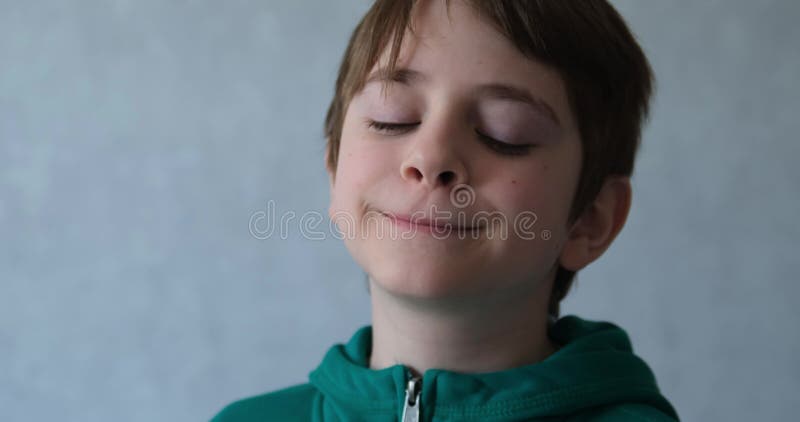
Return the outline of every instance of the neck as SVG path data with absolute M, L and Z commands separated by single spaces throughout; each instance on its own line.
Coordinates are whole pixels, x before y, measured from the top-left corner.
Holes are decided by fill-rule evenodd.
M 381 369 L 401 363 L 417 375 L 433 368 L 465 373 L 477 373 L 498 371 L 539 362 L 554 352 L 558 348 L 547 336 L 547 304 L 549 296 L 549 283 L 541 283 L 543 287 L 531 289 L 527 294 L 515 294 L 501 297 L 483 296 L 474 300 L 466 299 L 445 304 L 440 301 L 429 299 L 424 300 L 399 296 L 380 287 L 378 283 L 370 280 L 372 308 L 372 352 L 370 358 L 370 368 Z

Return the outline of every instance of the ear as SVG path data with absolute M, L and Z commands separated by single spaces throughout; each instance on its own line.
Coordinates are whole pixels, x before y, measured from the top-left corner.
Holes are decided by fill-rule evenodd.
M 571 271 L 578 271 L 601 256 L 610 245 L 625 224 L 630 207 L 632 193 L 629 176 L 612 176 L 607 178 L 593 203 L 588 206 L 582 215 L 574 222 L 560 255 L 560 265 Z

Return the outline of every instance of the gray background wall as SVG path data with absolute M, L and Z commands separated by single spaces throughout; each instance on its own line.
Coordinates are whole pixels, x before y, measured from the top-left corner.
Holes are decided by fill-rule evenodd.
M 287 238 L 255 239 L 248 229 L 250 217 L 274 201 L 278 215 L 289 210 L 326 212 L 328 194 L 323 162 L 322 121 L 346 39 L 369 1 L 252 1 L 0 0 L 0 419 L 10 421 L 205 420 L 234 399 L 302 382 L 332 343 L 343 341 L 370 318 L 362 274 L 338 240 L 304 240 L 294 224 Z M 639 36 L 657 72 L 659 89 L 634 178 L 635 198 L 628 225 L 606 256 L 579 276 L 578 286 L 564 305 L 566 313 L 614 321 L 629 330 L 638 352 L 652 365 L 663 389 L 685 420 L 788 420 L 797 415 L 800 385 L 798 287 L 792 263 L 797 254 L 800 172 L 798 58 L 800 3 L 793 1 L 618 1 L 614 2 Z

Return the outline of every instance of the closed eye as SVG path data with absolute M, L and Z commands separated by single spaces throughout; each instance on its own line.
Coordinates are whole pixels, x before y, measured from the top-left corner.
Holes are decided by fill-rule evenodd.
M 418 122 L 410 123 L 405 123 L 383 122 L 371 120 L 367 120 L 367 125 L 369 128 L 381 133 L 387 133 L 391 134 L 402 133 L 406 132 L 412 129 L 419 124 Z
M 480 140 L 488 147 L 494 151 L 504 155 L 519 156 L 528 154 L 534 145 L 528 144 L 514 144 L 498 140 L 476 130 L 476 132 Z
M 492 150 L 502 155 L 515 156 L 519 156 L 528 154 L 534 145 L 528 144 L 513 144 L 495 139 L 481 132 L 476 130 L 476 134 L 482 143 Z M 392 134 L 401 134 L 409 131 L 420 124 L 419 122 L 401 123 L 374 121 L 376 120 L 367 120 L 367 126 L 379 133 Z

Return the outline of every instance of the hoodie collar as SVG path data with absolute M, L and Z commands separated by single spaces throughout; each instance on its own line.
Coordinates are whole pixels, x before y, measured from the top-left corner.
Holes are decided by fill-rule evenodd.
M 622 329 L 611 323 L 590 321 L 574 316 L 564 316 L 550 327 L 549 336 L 562 347 L 543 361 L 502 371 L 482 373 L 461 373 L 439 369 L 429 369 L 422 376 L 420 407 L 426 421 L 435 415 L 442 418 L 494 420 L 505 418 L 527 418 L 570 415 L 593 407 L 635 402 L 649 405 L 677 418 L 673 408 L 659 392 L 652 372 L 643 360 L 633 354 L 628 336 Z M 330 400 L 343 411 L 396 414 L 404 402 L 406 384 L 412 373 L 401 364 L 379 370 L 369 368 L 372 334 L 372 326 L 364 326 L 357 331 L 346 345 L 337 344 L 328 351 L 322 362 L 310 375 L 311 382 Z

